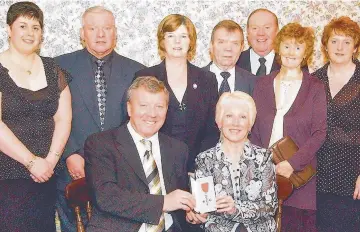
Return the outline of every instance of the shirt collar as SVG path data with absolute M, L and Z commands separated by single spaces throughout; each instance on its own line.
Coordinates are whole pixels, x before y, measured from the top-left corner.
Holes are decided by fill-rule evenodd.
M 274 59 L 275 55 L 275 53 L 273 49 L 272 51 L 265 56 L 263 57 L 267 60 L 266 61 L 270 60 L 272 61 Z M 250 50 L 251 56 L 255 57 L 257 61 L 261 56 L 256 53 L 253 49 L 252 47 Z
M 235 76 L 235 66 L 231 68 L 230 69 L 225 71 L 219 68 L 215 63 L 216 62 L 212 62 L 211 67 L 210 65 L 210 70 L 214 73 L 215 73 L 216 76 L 220 76 L 220 73 L 223 72 L 229 72 L 231 76 Z
M 105 62 L 105 64 L 109 62 L 109 60 L 110 62 L 113 56 L 114 50 L 112 51 L 107 55 L 100 60 L 106 61 Z M 86 49 L 85 49 L 88 55 L 93 63 L 96 63 L 97 59 L 98 61 L 99 59 L 93 55 Z
M 127 127 L 129 131 L 129 132 L 133 139 L 136 145 L 138 143 L 143 139 L 145 139 L 151 141 L 152 143 L 153 144 L 157 142 L 158 142 L 158 132 L 156 133 L 152 136 L 148 138 L 144 138 L 144 137 L 137 133 L 131 124 L 129 120 Z

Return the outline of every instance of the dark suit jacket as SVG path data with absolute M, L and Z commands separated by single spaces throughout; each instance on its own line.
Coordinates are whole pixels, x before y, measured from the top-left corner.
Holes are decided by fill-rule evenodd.
M 251 67 L 250 56 L 250 52 L 251 46 L 250 48 L 242 52 L 236 64 L 239 67 L 244 69 L 251 73 Z M 276 58 L 274 58 L 274 63 L 273 61 L 272 67 L 270 72 L 271 72 L 275 71 L 280 70 L 281 66 L 276 62 Z
M 85 144 L 86 176 L 87 180 L 93 191 L 95 205 L 92 217 L 87 228 L 87 232 L 121 231 L 132 232 L 137 232 L 143 223 L 158 224 L 161 215 L 165 196 L 149 194 L 149 190 L 142 164 L 135 144 L 125 124 L 120 127 L 92 135 L 87 139 Z M 177 189 L 188 190 L 188 181 L 186 167 L 186 160 L 188 156 L 188 148 L 183 142 L 169 137 L 159 132 L 159 138 L 161 157 L 163 175 L 167 194 Z M 181 231 L 181 226 L 185 221 L 185 212 L 180 210 L 171 213 L 174 223 L 175 231 Z
M 215 107 L 218 99 L 217 82 L 213 73 L 205 71 L 195 66 L 188 62 L 188 69 L 187 98 L 186 125 L 187 137 L 185 142 L 189 148 L 188 170 L 193 172 L 194 168 L 195 157 L 201 152 L 215 146 L 219 138 L 219 133 L 215 121 Z M 158 65 L 141 70 L 135 74 L 136 77 L 149 75 L 157 77 L 160 80 L 165 82 L 168 87 L 165 60 Z M 172 119 L 174 116 L 168 111 L 165 123 L 160 131 L 170 136 L 172 135 Z
M 258 77 L 247 71 L 237 66 L 235 66 L 235 91 L 240 91 L 250 94 L 248 95 L 252 95 L 255 83 Z M 210 71 L 210 66 L 212 63 L 211 61 L 208 65 L 203 68 L 204 70 L 209 71 Z
M 301 171 L 309 162 L 316 168 L 316 153 L 323 143 L 326 135 L 326 114 L 327 114 L 325 90 L 323 83 L 319 80 L 306 72 L 303 72 L 303 78 L 301 86 L 297 95 L 291 107 L 284 117 L 284 129 L 283 134 L 291 137 L 299 147 L 298 151 L 292 158 L 288 160 L 295 171 Z M 275 95 L 273 85 L 274 79 L 278 73 L 278 70 L 267 76 L 261 77 L 256 83 L 253 95 L 257 109 L 257 117 L 251 133 L 251 142 L 262 147 L 268 148 L 269 144 L 274 120 L 276 113 Z M 301 188 L 296 190 L 285 202 L 286 205 L 304 209 L 316 209 L 315 199 L 315 188 L 316 178 L 314 177 L 310 182 Z
M 73 115 L 71 133 L 63 154 L 64 160 L 72 154 L 76 152 L 83 154 L 83 149 L 84 143 L 87 137 L 92 134 L 100 131 L 100 122 L 96 90 L 94 80 L 94 74 L 87 51 L 85 49 L 62 55 L 55 58 L 56 62 L 64 69 L 72 75 L 73 79 L 69 85 L 72 97 L 72 109 Z M 125 104 L 122 100 L 124 94 L 131 83 L 135 72 L 145 67 L 139 63 L 118 54 L 114 51 L 111 69 L 111 75 L 108 79 L 107 84 L 108 88 L 107 93 L 105 121 L 105 130 L 119 126 L 126 118 L 124 110 Z M 66 183 L 63 184 L 64 188 Z

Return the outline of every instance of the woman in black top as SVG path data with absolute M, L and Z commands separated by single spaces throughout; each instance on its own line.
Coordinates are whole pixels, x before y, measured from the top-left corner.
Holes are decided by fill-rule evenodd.
M 313 74 L 324 82 L 327 96 L 327 124 L 328 124 L 326 140 L 318 152 L 317 183 L 317 219 L 319 231 L 329 232 L 330 231 L 342 231 L 351 232 L 360 231 L 360 122 L 359 118 L 360 112 L 360 62 L 355 58 L 359 55 L 360 35 L 360 30 L 359 25 L 348 17 L 340 17 L 331 21 L 325 28 L 322 37 L 322 45 L 324 53 L 329 62 Z
M 169 89 L 170 97 L 169 107 L 165 124 L 160 130 L 169 135 L 185 142 L 189 147 L 188 171 L 193 171 L 195 158 L 198 153 L 214 146 L 217 142 L 219 134 L 215 124 L 215 107 L 218 97 L 217 86 L 217 82 L 214 74 L 203 70 L 193 65 L 188 61 L 194 58 L 196 47 L 196 31 L 194 25 L 187 17 L 177 14 L 172 14 L 164 18 L 159 25 L 157 34 L 159 55 L 163 61 L 158 65 L 141 70 L 135 74 L 136 77 L 143 76 L 154 76 L 165 83 L 167 88 Z
M 48 232 L 55 231 L 55 193 L 56 187 L 54 177 L 54 170 L 58 169 L 57 164 L 70 133 L 71 115 L 71 98 L 68 86 L 69 77 L 55 64 L 54 59 L 41 57 L 36 54 L 42 39 L 43 21 L 43 15 L 38 6 L 30 2 L 18 2 L 11 6 L 7 14 L 7 19 L 9 39 L 9 49 L 0 54 L 0 173 L 0 231 L 35 232 L 44 231 Z

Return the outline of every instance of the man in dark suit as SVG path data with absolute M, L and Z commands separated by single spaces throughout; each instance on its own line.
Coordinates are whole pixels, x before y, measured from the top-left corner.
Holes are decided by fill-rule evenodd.
M 76 232 L 76 227 L 72 210 L 68 207 L 64 198 L 64 190 L 66 185 L 73 179 L 81 178 L 85 176 L 84 168 L 83 149 L 84 143 L 87 137 L 92 134 L 100 131 L 119 126 L 126 117 L 124 111 L 125 107 L 121 101 L 126 90 L 130 85 L 135 72 L 145 67 L 137 62 L 117 54 L 114 50 L 116 43 L 116 30 L 114 17 L 111 12 L 102 7 L 93 7 L 86 10 L 82 17 L 82 22 L 83 26 L 80 31 L 81 37 L 86 47 L 85 49 L 77 51 L 57 57 L 56 60 L 60 66 L 71 74 L 73 78 L 72 82 L 69 84 L 72 96 L 73 119 L 71 133 L 63 155 L 63 159 L 66 163 L 67 168 L 61 173 L 58 179 L 58 201 L 57 205 L 63 232 Z
M 85 146 L 86 174 L 87 180 L 93 192 L 95 205 L 93 215 L 87 228 L 87 232 L 122 231 L 130 232 L 175 231 L 182 231 L 182 226 L 185 221 L 185 210 L 192 210 L 195 205 L 195 201 L 192 195 L 184 190 L 188 188 L 188 178 L 186 168 L 186 163 L 188 155 L 188 149 L 185 143 L 159 132 L 165 121 L 169 99 L 169 94 L 163 82 L 152 76 L 138 77 L 129 88 L 127 96 L 127 109 L 130 119 L 128 123 L 117 128 L 91 135 L 86 141 Z
M 258 76 L 266 75 L 273 71 L 280 69 L 280 65 L 276 62 L 275 58 L 275 54 L 273 48 L 273 43 L 279 28 L 278 27 L 278 19 L 276 15 L 272 12 L 263 8 L 261 8 L 254 11 L 249 15 L 247 23 L 247 38 L 250 48 L 242 53 L 237 63 L 238 66 Z
M 212 31 L 210 49 L 210 53 L 212 60 L 204 69 L 213 72 L 216 76 L 218 86 L 219 94 L 230 91 L 232 92 L 236 90 L 245 92 L 251 95 L 256 77 L 249 72 L 237 66 L 236 63 L 244 47 L 244 37 L 242 28 L 235 22 L 231 20 L 223 20 L 216 25 Z

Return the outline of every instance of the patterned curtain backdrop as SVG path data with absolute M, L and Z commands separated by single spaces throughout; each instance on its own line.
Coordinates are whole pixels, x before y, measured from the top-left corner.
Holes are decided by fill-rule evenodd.
M 231 19 L 237 22 L 246 32 L 246 23 L 249 13 L 258 8 L 266 8 L 278 15 L 281 26 L 294 21 L 298 22 L 305 26 L 311 26 L 316 32 L 316 44 L 314 60 L 310 68 L 314 70 L 322 66 L 324 62 L 320 50 L 320 40 L 323 28 L 332 18 L 345 15 L 360 23 L 360 0 L 356 1 L 345 0 L 339 1 L 331 1 L 279 0 L 275 1 L 245 0 L 36 0 L 36 2 L 44 12 L 45 22 L 44 41 L 41 48 L 42 55 L 51 57 L 81 49 L 79 30 L 81 26 L 81 16 L 86 8 L 96 5 L 102 5 L 111 10 L 116 17 L 116 23 L 118 35 L 116 50 L 121 54 L 138 61 L 147 66 L 155 65 L 160 61 L 157 51 L 156 31 L 159 23 L 166 15 L 174 13 L 184 14 L 192 20 L 196 27 L 198 35 L 196 57 L 192 62 L 199 66 L 205 66 L 210 60 L 208 51 L 210 36 L 212 29 L 220 20 Z M 0 0 L 0 52 L 8 47 L 6 27 L 6 13 L 10 5 L 18 1 L 10 0 Z M 247 42 L 244 43 L 248 47 Z

